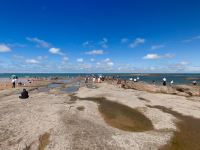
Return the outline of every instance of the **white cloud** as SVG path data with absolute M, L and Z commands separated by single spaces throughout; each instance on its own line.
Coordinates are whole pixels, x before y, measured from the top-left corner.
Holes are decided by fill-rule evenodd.
M 100 68 L 106 70 L 108 69 L 109 70 L 114 66 L 114 62 L 109 58 L 107 58 L 101 61 L 102 62 L 97 62 L 97 68 Z
M 173 54 L 166 54 L 162 55 L 154 54 L 148 54 L 144 56 L 143 59 L 151 59 L 151 60 L 163 58 L 172 58 L 176 56 Z
M 130 40 L 126 38 L 122 38 L 121 41 L 121 43 L 126 43 Z
M 182 61 L 178 63 L 181 65 L 188 65 L 189 63 L 185 61 Z
M 20 55 L 14 55 L 11 57 L 15 60 L 24 59 L 24 57 Z
M 47 48 L 51 45 L 49 43 L 45 41 L 35 37 L 33 38 L 29 37 L 25 38 L 29 41 L 37 44 L 37 47 L 39 47 Z
M 85 42 L 81 44 L 86 47 L 90 45 L 90 42 L 88 41 Z
M 112 60 L 109 58 L 107 58 L 102 61 L 106 62 L 110 62 Z
M 200 71 L 200 66 L 189 66 L 185 69 L 187 69 L 187 72 L 195 72 L 199 73 Z
M 64 67 L 65 68 L 64 66 L 65 66 L 68 60 L 70 59 L 67 56 L 62 57 L 61 64 L 62 66 L 59 67 Z M 63 66 L 63 65 L 65 65 Z
M 53 54 L 57 54 L 61 51 L 60 50 L 59 48 L 51 48 L 50 47 L 49 52 Z
M 159 49 L 164 47 L 166 46 L 162 44 L 160 45 L 152 45 L 151 49 L 154 50 Z
M 60 48 L 57 48 L 53 47 L 49 49 L 49 52 L 53 54 L 64 55 L 60 50 Z
M 82 69 L 91 69 L 92 67 L 92 65 L 91 64 L 87 64 L 83 63 L 84 64 L 78 64 L 80 65 L 79 68 Z
M 21 47 L 22 48 L 27 46 L 25 44 L 17 43 L 11 43 L 13 44 L 9 43 L 7 45 L 11 47 Z
M 189 39 L 183 40 L 184 43 L 188 43 L 193 41 L 196 40 L 200 40 L 200 35 L 193 37 Z
M 107 62 L 107 65 L 110 66 L 114 66 L 114 63 L 112 62 Z
M 82 43 L 82 46 L 85 47 L 90 48 L 94 48 L 95 47 L 93 42 L 91 41 L 86 41 Z
M 101 63 L 99 62 L 95 63 L 98 65 L 101 65 Z
M 40 62 L 38 60 L 34 59 L 28 59 L 27 58 L 26 63 L 31 64 L 38 64 Z
M 160 58 L 172 58 L 176 56 L 173 54 L 165 54 L 160 56 L 162 57 Z
M 90 61 L 93 62 L 96 60 L 93 58 L 91 58 Z
M 86 54 L 91 55 L 100 55 L 104 54 L 104 50 L 92 50 L 87 52 L 86 53 Z
M 107 48 L 108 47 L 107 42 L 108 44 L 108 39 L 107 38 L 103 38 L 101 42 L 100 40 L 99 44 L 102 46 L 100 47 Z
M 147 55 L 142 58 L 144 59 L 159 59 L 161 57 L 157 54 L 147 54 Z
M 129 46 L 132 48 L 134 48 L 144 43 L 145 43 L 146 40 L 143 38 L 136 38 Z
M 86 41 L 82 43 L 82 46 L 90 48 L 100 47 L 99 46 L 103 48 L 107 48 L 108 46 L 108 39 L 107 38 L 103 38 L 102 40 L 97 43 L 92 41 Z
M 80 63 L 84 61 L 83 58 L 78 58 L 77 61 L 78 62 Z
M 63 61 L 68 61 L 69 59 L 69 58 L 65 56 L 61 59 L 63 59 Z
M 37 60 L 44 60 L 48 58 L 48 56 L 39 56 L 38 55 Z
M 4 44 L 0 44 L 0 53 L 6 52 L 10 52 L 11 50 L 12 49 L 8 46 Z
M 170 72 L 186 72 L 190 70 L 192 66 L 187 65 L 189 64 L 189 63 L 185 61 L 181 61 L 181 62 L 174 63 L 166 65 L 166 68 L 162 68 L 162 70 L 166 70 Z

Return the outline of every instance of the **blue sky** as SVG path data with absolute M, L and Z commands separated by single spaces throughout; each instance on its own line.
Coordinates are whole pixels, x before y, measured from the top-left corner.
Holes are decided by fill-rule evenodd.
M 29 0 L 0 0 L 0 72 L 181 72 L 200 72 L 200 0 L 110 0 Z

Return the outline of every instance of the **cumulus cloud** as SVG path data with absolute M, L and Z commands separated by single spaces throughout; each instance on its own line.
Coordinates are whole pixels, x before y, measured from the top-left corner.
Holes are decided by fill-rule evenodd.
M 159 49 L 164 47 L 166 46 L 162 44 L 160 45 L 152 45 L 151 48 L 153 50 Z
M 53 54 L 61 55 L 65 55 L 60 51 L 60 48 L 57 48 L 53 47 L 49 49 L 49 52 Z
M 114 63 L 112 62 L 107 62 L 107 65 L 110 66 L 114 66 Z
M 26 59 L 26 63 L 31 64 L 38 64 L 40 62 L 38 60 L 34 59 Z
M 9 52 L 11 51 L 11 48 L 5 44 L 0 44 L 0 53 Z
M 79 63 L 83 62 L 84 61 L 83 58 L 78 58 L 77 61 Z
M 103 38 L 102 40 L 98 42 L 88 41 L 83 42 L 82 45 L 83 47 L 92 48 L 98 47 L 107 48 L 108 46 L 108 39 L 107 38 Z
M 35 46 L 40 47 L 46 48 L 50 47 L 50 44 L 47 42 L 38 38 L 34 37 L 35 38 L 31 37 L 28 37 L 26 38 L 28 41 L 38 44 Z
M 106 62 L 110 62 L 112 60 L 109 58 L 107 58 L 102 61 Z
M 48 56 L 37 56 L 36 58 L 26 59 L 25 62 L 29 64 L 38 64 L 43 62 L 48 59 Z M 23 58 L 25 57 L 21 56 L 15 55 L 15 57 L 20 58 L 20 57 Z
M 145 59 L 157 59 L 161 57 L 157 54 L 147 54 L 147 55 L 142 58 Z
M 140 45 L 145 43 L 146 40 L 143 38 L 136 38 L 129 46 L 132 48 L 134 48 Z
M 108 44 L 108 39 L 107 38 L 103 38 L 99 43 L 100 44 L 102 48 L 107 48 L 108 47 L 107 42 Z
M 104 70 L 109 70 L 114 66 L 114 62 L 109 58 L 107 58 L 105 59 L 100 62 L 95 63 L 98 65 L 95 67 L 100 68 Z
M 166 54 L 162 55 L 154 54 L 148 54 L 144 56 L 143 59 L 151 59 L 151 60 L 163 58 L 172 58 L 176 56 L 173 54 Z
M 100 55 L 104 54 L 104 50 L 92 50 L 87 52 L 86 53 L 86 54 L 91 55 Z
M 49 51 L 50 53 L 55 54 L 59 54 L 60 50 L 59 48 L 50 48 Z

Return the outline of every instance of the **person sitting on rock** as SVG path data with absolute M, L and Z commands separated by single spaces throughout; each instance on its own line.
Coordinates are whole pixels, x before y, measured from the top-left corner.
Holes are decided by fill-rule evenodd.
M 23 89 L 22 94 L 21 92 L 21 96 L 18 97 L 21 99 L 27 99 L 29 97 L 28 93 L 29 92 L 25 90 L 27 89 Z

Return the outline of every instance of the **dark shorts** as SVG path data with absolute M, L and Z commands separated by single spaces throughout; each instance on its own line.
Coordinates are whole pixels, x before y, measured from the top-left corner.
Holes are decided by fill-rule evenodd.
M 26 97 L 19 96 L 20 99 L 26 99 L 30 96 Z

